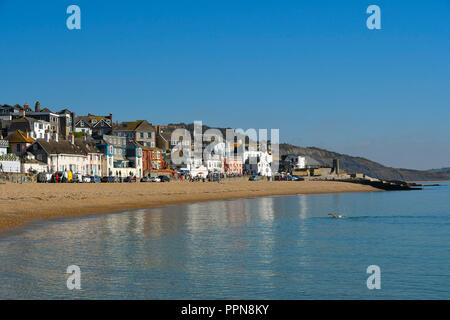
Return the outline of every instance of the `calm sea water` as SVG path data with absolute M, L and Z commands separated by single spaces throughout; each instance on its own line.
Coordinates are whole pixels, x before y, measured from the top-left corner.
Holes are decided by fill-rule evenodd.
M 79 218 L 53 220 L 34 224 L 0 239 L 0 298 L 29 298 L 186 299 L 427 299 L 450 299 L 450 185 L 440 187 L 432 187 L 424 191 L 307 195 L 245 199 L 199 203 Z M 81 268 L 81 290 L 68 290 L 66 286 L 66 267 L 74 264 Z M 381 290 L 368 290 L 366 269 L 369 265 L 378 265 L 381 269 Z M 327 216 L 331 211 L 346 215 L 346 219 L 332 219 Z

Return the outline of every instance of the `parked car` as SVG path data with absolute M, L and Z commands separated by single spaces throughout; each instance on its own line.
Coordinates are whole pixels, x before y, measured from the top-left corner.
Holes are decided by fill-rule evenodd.
M 297 175 L 292 175 L 291 178 L 292 176 L 292 181 L 302 181 L 306 180 L 304 178 Z
M 166 176 L 162 175 L 157 177 L 160 179 L 160 182 L 170 182 L 170 178 Z
M 254 175 L 250 177 L 249 180 L 250 181 L 258 181 L 259 180 L 259 176 L 255 175 Z
M 136 177 L 132 176 L 130 176 L 126 177 L 123 181 L 124 182 L 136 182 Z
M 141 178 L 140 182 L 151 182 L 151 177 L 146 176 L 142 178 Z
M 101 181 L 101 179 L 99 177 L 95 176 L 90 176 L 90 182 L 93 183 L 100 183 Z
M 42 183 L 47 183 L 51 182 L 52 178 L 52 174 L 48 173 L 39 173 L 37 177 L 37 182 Z
M 280 175 L 275 175 L 274 177 L 274 181 L 282 181 L 283 179 L 284 178 Z
M 56 182 L 59 183 L 64 182 L 64 172 L 58 171 L 54 173 L 53 173 L 51 178 L 51 182 L 56 183 Z
M 158 177 L 151 177 L 150 180 L 150 182 L 161 182 L 161 179 Z
M 79 183 L 83 182 L 82 179 L 82 174 L 78 173 L 73 173 L 72 176 L 72 181 L 70 182 L 75 183 Z
M 111 183 L 118 182 L 120 181 L 118 177 L 112 176 L 106 176 L 101 179 L 101 182 L 106 183 Z
M 90 183 L 91 181 L 91 180 L 90 176 L 83 176 L 82 178 L 82 182 L 85 183 Z

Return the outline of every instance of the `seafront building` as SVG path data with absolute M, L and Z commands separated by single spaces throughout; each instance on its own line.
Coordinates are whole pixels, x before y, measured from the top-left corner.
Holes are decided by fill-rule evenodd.
M 0 173 L 6 173 L 4 172 L 13 173 L 20 173 L 20 163 L 19 159 L 20 158 L 15 155 L 8 152 L 9 147 L 9 143 L 8 140 L 4 140 L 0 134 Z
M 21 171 L 25 173 L 30 172 L 44 172 L 69 171 L 85 175 L 126 177 L 131 176 L 141 177 L 153 174 L 165 169 L 177 169 L 185 172 L 202 174 L 215 173 L 232 176 L 248 174 L 272 175 L 271 169 L 272 157 L 269 151 L 250 151 L 242 136 L 236 142 L 222 141 L 214 144 L 206 143 L 202 146 L 202 153 L 200 157 L 193 157 L 193 140 L 171 134 L 178 129 L 192 129 L 189 125 L 181 124 L 158 125 L 154 126 L 146 120 L 140 120 L 125 122 L 113 122 L 112 114 L 100 116 L 89 113 L 85 116 L 76 116 L 74 112 L 67 109 L 54 112 L 36 102 L 33 110 L 28 104 L 11 106 L 7 105 L 0 106 L 1 133 L 7 137 L 8 149 L 16 157 L 20 157 L 22 162 Z M 172 153 L 181 144 L 186 161 L 181 164 L 171 163 Z M 245 147 L 242 152 L 236 154 L 236 144 Z M 212 150 L 208 149 L 211 144 Z
M 93 137 L 97 147 L 104 155 L 104 165 L 102 173 L 103 176 L 116 176 L 122 178 L 130 176 L 143 177 L 142 155 L 143 156 L 142 148 L 131 141 L 124 136 L 118 136 L 102 135 Z
M 267 151 L 251 150 L 247 150 L 243 152 L 244 172 L 248 174 L 257 174 L 263 176 L 272 176 L 273 172 L 272 171 L 272 155 Z
M 147 147 L 138 142 L 132 142 L 138 147 L 142 148 L 142 172 L 144 176 L 150 175 L 152 171 L 157 170 L 164 168 L 163 153 L 161 149 L 153 147 Z
M 243 160 L 238 157 L 231 156 L 227 157 L 223 157 L 223 164 L 224 172 L 226 175 L 233 176 L 239 176 L 243 174 L 243 165 L 242 161 Z

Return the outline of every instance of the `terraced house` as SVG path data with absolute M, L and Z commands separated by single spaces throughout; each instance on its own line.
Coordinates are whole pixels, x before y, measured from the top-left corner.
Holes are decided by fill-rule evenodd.
M 76 142 L 72 134 L 68 140 L 58 140 L 56 133 L 51 140 L 47 134 L 46 139 L 38 139 L 26 149 L 33 155 L 36 160 L 47 164 L 50 172 L 63 171 L 71 171 L 74 173 L 100 175 L 103 169 L 102 168 L 103 163 L 102 160 L 103 155 L 100 150 L 98 150 L 94 144 L 81 139 Z
M 102 136 L 95 136 L 96 147 L 104 154 L 103 176 L 115 176 L 123 178 L 132 175 L 130 176 L 143 177 L 142 163 L 143 149 L 125 137 L 119 136 L 104 135 Z
M 156 147 L 156 140 L 155 129 L 148 121 L 144 120 L 139 120 L 131 122 L 123 122 L 119 124 L 113 124 L 113 136 L 126 137 L 139 143 L 145 147 L 149 147 L 153 148 Z
M 110 112 L 109 116 L 96 116 L 89 113 L 87 116 L 79 116 L 75 118 L 75 122 L 74 131 L 76 132 L 80 132 L 84 133 L 88 135 L 98 135 L 111 134 L 112 130 L 112 115 Z
M 162 150 L 158 148 L 145 147 L 141 144 L 136 142 L 134 142 L 136 145 L 142 149 L 142 172 L 144 176 L 148 175 L 151 171 L 152 170 L 156 170 L 164 168 L 164 163 Z
M 104 155 L 97 147 L 95 142 L 92 138 L 84 136 L 81 138 L 74 139 L 72 135 L 70 138 L 73 139 L 73 143 L 79 147 L 85 153 L 87 158 L 86 160 L 85 169 L 82 173 L 87 175 L 102 176 L 103 170 L 103 159 Z

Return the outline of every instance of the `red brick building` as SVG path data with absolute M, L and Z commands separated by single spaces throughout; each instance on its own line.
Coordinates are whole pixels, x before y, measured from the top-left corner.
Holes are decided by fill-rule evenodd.
M 164 163 L 161 150 L 157 148 L 152 148 L 141 146 L 142 148 L 143 153 L 142 162 L 142 166 L 143 174 L 145 175 L 149 174 L 151 170 L 156 170 L 164 168 Z

